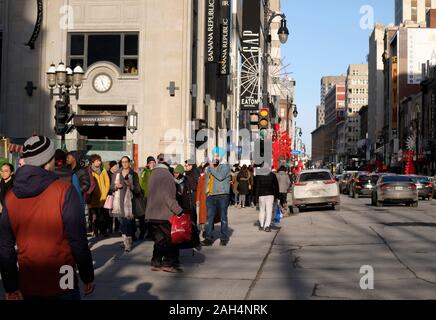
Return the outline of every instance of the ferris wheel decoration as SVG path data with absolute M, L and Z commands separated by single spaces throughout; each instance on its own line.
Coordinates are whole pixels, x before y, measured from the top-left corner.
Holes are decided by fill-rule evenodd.
M 412 134 L 407 138 L 406 143 L 407 149 L 410 151 L 416 151 L 416 133 Z
M 242 55 L 241 74 L 241 95 L 241 107 L 247 109 L 258 109 L 259 107 L 260 88 L 261 68 L 259 59 L 259 55 L 255 55 L 251 52 Z
M 269 86 L 271 90 L 272 95 L 279 95 L 283 100 L 287 97 L 293 97 L 294 91 L 293 93 L 295 82 L 292 78 L 292 72 L 289 72 L 288 69 L 291 64 L 286 62 L 286 57 L 281 58 L 278 54 L 277 56 L 271 59 L 270 74 L 269 80 L 270 80 Z

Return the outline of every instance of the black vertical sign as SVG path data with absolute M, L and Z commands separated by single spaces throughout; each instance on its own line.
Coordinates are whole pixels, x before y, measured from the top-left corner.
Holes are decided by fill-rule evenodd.
M 259 93 L 260 69 L 260 59 L 259 55 L 260 49 L 260 38 L 261 18 L 260 14 L 261 10 L 261 0 L 243 0 L 243 19 L 242 42 L 242 49 L 241 56 L 242 60 L 241 75 L 241 96 L 241 110 L 258 110 L 259 108 L 260 97 Z
M 218 72 L 219 50 L 220 33 L 219 26 L 219 0 L 203 0 L 206 2 L 205 17 L 206 18 L 205 23 L 205 93 L 210 95 L 214 100 L 216 97 L 216 80 Z
M 220 41 L 220 60 L 219 75 L 228 75 L 230 72 L 230 46 L 231 24 L 231 0 L 220 0 L 220 32 L 221 36 Z

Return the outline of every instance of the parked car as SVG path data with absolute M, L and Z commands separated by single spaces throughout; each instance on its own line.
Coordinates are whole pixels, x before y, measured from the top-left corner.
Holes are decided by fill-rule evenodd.
M 356 199 L 360 196 L 372 196 L 372 191 L 374 188 L 378 179 L 377 175 L 377 179 L 374 183 L 372 176 L 367 172 L 360 172 L 356 174 L 355 174 L 353 178 L 353 182 L 351 183 L 350 190 L 350 196 L 351 196 Z
M 434 187 L 433 183 L 430 177 L 422 176 L 412 176 L 413 179 L 417 187 L 418 192 L 418 196 L 424 200 L 431 200 L 433 199 Z
M 433 191 L 434 189 L 433 194 L 433 198 L 436 198 L 436 177 L 430 177 L 431 180 L 433 184 Z
M 411 176 L 399 175 L 382 175 L 378 180 L 375 188 L 372 194 L 372 205 L 380 207 L 384 205 L 384 203 L 404 203 L 408 206 L 418 207 L 418 191 L 415 182 Z
M 332 175 L 329 170 L 319 169 L 321 170 L 305 170 L 298 174 L 296 181 L 292 188 L 293 199 L 292 202 L 292 209 L 293 213 L 298 213 L 302 207 L 319 206 L 330 206 L 335 210 L 340 210 L 340 198 L 339 187 L 335 179 Z

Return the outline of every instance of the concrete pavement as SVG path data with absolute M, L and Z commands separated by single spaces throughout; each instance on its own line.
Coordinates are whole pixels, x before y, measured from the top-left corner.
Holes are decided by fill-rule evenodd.
M 258 214 L 255 209 L 229 209 L 231 240 L 227 247 L 220 247 L 218 239 L 212 247 L 205 247 L 199 252 L 184 249 L 181 258 L 184 274 L 169 274 L 150 271 L 150 262 L 153 243 L 148 241 L 138 244 L 131 253 L 125 254 L 120 247 L 121 238 L 113 238 L 100 241 L 92 246 L 96 272 L 96 292 L 86 300 L 105 299 L 158 299 L 181 300 L 251 299 L 262 300 L 279 299 L 436 299 L 436 254 L 434 249 L 436 244 L 436 202 L 421 201 L 419 208 L 411 208 L 392 206 L 377 208 L 370 206 L 370 199 L 353 199 L 343 195 L 341 212 L 319 209 L 307 211 L 282 220 L 280 231 L 276 230 L 271 233 L 259 232 L 254 225 Z M 361 290 L 360 285 L 360 267 L 370 265 L 374 271 L 374 290 Z M 217 224 L 217 237 L 220 228 Z

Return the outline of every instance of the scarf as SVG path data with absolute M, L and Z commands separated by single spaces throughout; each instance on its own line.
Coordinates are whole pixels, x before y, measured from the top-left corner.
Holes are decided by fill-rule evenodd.
M 91 170 L 99 175 L 101 175 L 102 171 L 102 168 L 100 167 L 96 167 L 93 165 L 91 165 Z
M 113 208 L 112 213 L 119 216 L 122 216 L 124 210 L 124 216 L 124 217 L 130 220 L 134 218 L 132 204 L 133 194 L 130 188 L 128 187 L 127 186 L 126 190 L 123 203 L 122 202 L 121 195 L 121 191 L 122 189 L 115 191 L 114 197 Z M 121 181 L 121 173 L 119 172 L 116 176 L 115 180 L 115 184 L 123 183 Z M 129 180 L 132 186 L 132 180 L 130 174 L 129 175 Z M 124 209 L 123 211 L 122 208 Z

